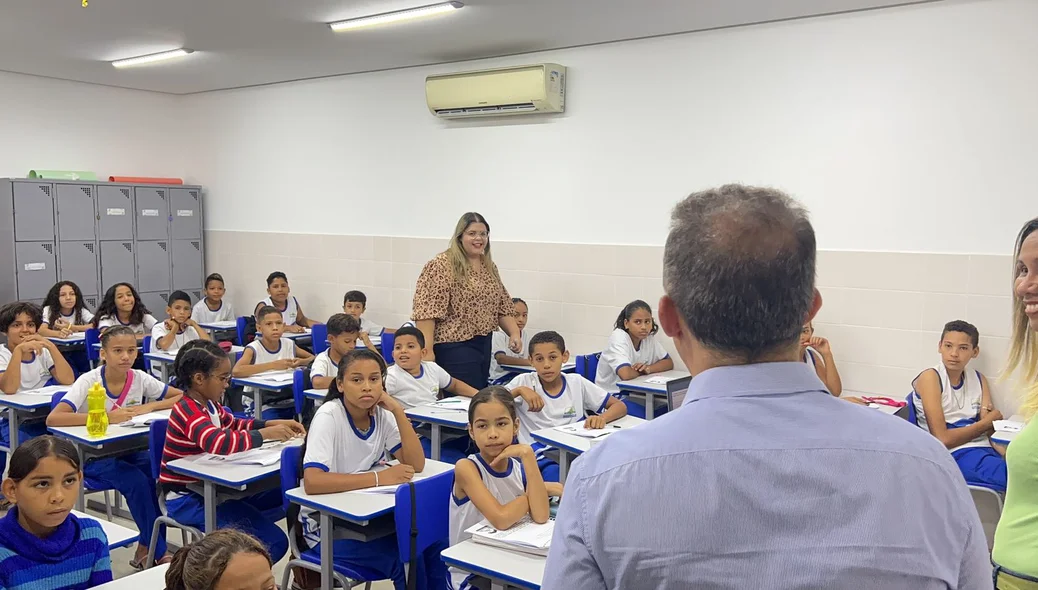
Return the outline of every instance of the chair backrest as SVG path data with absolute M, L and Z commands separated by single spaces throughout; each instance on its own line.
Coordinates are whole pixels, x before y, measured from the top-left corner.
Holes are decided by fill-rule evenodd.
M 151 353 L 152 336 L 146 335 L 142 341 L 142 354 Z M 143 360 L 143 365 L 146 371 L 150 373 L 151 371 L 151 361 L 144 357 Z
M 168 419 L 157 419 L 150 424 L 148 440 L 149 446 L 148 450 L 150 462 L 151 474 L 152 478 L 157 480 L 159 476 L 161 463 L 168 424 Z
M 449 498 L 454 480 L 453 470 L 431 477 L 414 481 L 416 505 L 417 544 L 415 549 L 419 554 L 435 542 L 449 539 Z M 395 493 L 395 527 L 401 561 L 409 562 L 414 557 L 410 555 L 411 523 L 411 495 L 409 485 L 399 485 Z
M 316 355 L 328 349 L 329 345 L 328 340 L 327 324 L 314 324 L 311 328 L 311 334 L 313 353 Z
M 66 392 L 55 392 L 52 396 L 50 406 L 52 412 L 57 406 L 63 398 Z
M 88 360 L 96 362 L 100 360 L 100 351 L 94 346 L 100 343 L 100 331 L 95 328 L 90 328 L 85 331 L 85 336 L 84 341 Z
M 283 448 L 281 455 L 280 470 L 280 477 L 283 505 L 283 509 L 287 512 L 291 504 L 286 492 L 299 486 L 300 476 L 300 462 L 302 446 L 288 446 Z
M 993 549 L 994 534 L 1001 516 L 1003 508 L 1003 502 L 1001 494 L 994 490 L 981 486 L 967 485 L 983 526 L 989 550 Z
M 596 377 L 597 369 L 601 354 L 601 352 L 578 356 L 576 360 L 576 372 L 589 381 L 594 382 Z
M 394 364 L 393 355 L 393 351 L 395 339 L 395 334 L 386 332 L 382 332 L 380 347 L 382 355 L 388 366 Z
M 293 373 L 292 391 L 293 395 L 296 416 L 302 417 L 306 399 L 305 390 L 312 387 L 310 376 L 311 366 L 303 368 L 297 368 Z
M 914 403 L 914 399 L 915 392 L 909 394 L 906 398 L 907 417 L 907 421 L 913 425 L 918 426 L 918 422 L 915 404 Z
M 242 316 L 237 318 L 236 319 L 236 333 L 239 345 L 244 347 L 251 341 L 256 332 L 255 318 L 252 316 Z

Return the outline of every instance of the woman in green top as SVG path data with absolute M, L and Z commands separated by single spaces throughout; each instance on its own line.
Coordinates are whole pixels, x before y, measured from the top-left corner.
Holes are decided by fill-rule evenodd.
M 1033 219 L 1024 226 L 1017 239 L 1015 249 L 1013 336 L 1006 374 L 1011 374 L 1018 368 L 1022 369 L 1023 382 L 1029 384 L 1022 411 L 1028 418 L 1028 424 L 1010 444 L 1006 453 L 1008 480 L 1004 509 L 996 531 L 992 559 L 995 565 L 995 583 L 998 590 L 1038 590 L 1038 420 L 1031 419 L 1038 411 L 1038 219 Z

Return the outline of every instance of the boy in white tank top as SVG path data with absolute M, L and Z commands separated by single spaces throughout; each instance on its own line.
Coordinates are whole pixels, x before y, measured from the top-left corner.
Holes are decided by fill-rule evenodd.
M 291 296 L 287 276 L 283 272 L 275 271 L 266 278 L 268 297 L 259 302 L 254 310 L 254 314 L 259 312 L 262 307 L 267 306 L 273 307 L 282 313 L 282 318 L 284 325 L 284 333 L 301 333 L 316 323 L 305 316 L 295 297 Z M 257 324 L 259 319 L 257 315 Z
M 1002 419 L 1002 414 L 993 407 L 988 382 L 979 371 L 968 369 L 968 363 L 979 355 L 979 333 L 973 325 L 963 321 L 953 321 L 945 325 L 939 344 L 940 363 L 931 369 L 924 370 L 913 382 L 913 403 L 918 425 L 931 433 L 947 447 L 956 461 L 968 484 L 1004 491 L 1006 487 L 1007 474 L 1003 447 L 991 444 L 989 437 L 993 432 L 993 421 Z
M 232 376 L 236 378 L 248 377 L 267 372 L 289 371 L 309 364 L 313 359 L 313 355 L 298 346 L 290 339 L 281 337 L 285 328 L 280 311 L 270 306 L 264 306 L 256 311 L 258 337 L 246 346 L 239 361 L 232 368 Z M 294 413 L 294 404 L 290 387 L 283 388 L 281 392 L 264 394 L 263 406 L 257 416 L 253 398 L 254 388 L 245 386 L 242 402 L 245 413 L 268 419 L 275 419 L 289 417 Z

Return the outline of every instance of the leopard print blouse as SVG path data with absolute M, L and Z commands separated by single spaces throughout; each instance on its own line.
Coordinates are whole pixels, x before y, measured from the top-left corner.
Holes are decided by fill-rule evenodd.
M 412 318 L 416 320 L 436 319 L 435 338 L 436 343 L 449 343 L 466 341 L 474 337 L 489 334 L 498 327 L 499 316 L 514 315 L 514 307 L 510 295 L 504 286 L 484 264 L 482 270 L 471 272 L 466 283 L 455 280 L 450 262 L 445 253 L 440 253 L 425 265 L 416 283 Z

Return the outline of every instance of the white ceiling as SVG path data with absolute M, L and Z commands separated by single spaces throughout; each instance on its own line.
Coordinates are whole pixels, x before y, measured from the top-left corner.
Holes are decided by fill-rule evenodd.
M 81 7 L 81 0 L 0 0 L 0 70 L 177 94 L 183 94 L 309 78 L 497 56 L 651 36 L 914 3 L 895 0 L 466 0 L 467 7 L 448 16 L 348 33 L 333 33 L 324 22 L 428 4 L 436 0 L 90 0 L 88 8 Z M 197 50 L 193 56 L 165 64 L 118 70 L 106 61 L 182 47 Z

